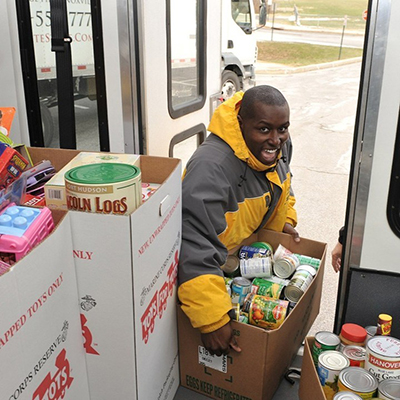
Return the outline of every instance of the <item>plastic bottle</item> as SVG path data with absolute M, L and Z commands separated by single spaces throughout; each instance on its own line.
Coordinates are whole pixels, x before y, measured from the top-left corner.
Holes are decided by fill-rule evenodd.
M 343 351 L 344 346 L 351 345 L 364 346 L 367 336 L 367 332 L 364 327 L 356 324 L 351 323 L 347 323 L 342 326 L 341 331 L 339 337 L 341 341 L 340 347 L 340 351 Z

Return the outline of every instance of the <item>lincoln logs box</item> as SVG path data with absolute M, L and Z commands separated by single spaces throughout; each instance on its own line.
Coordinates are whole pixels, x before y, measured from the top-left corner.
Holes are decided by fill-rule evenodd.
M 326 255 L 326 244 L 302 238 L 298 244 L 290 236 L 286 234 L 263 230 L 245 241 L 243 245 L 258 241 L 264 241 L 270 243 L 275 250 L 280 243 L 293 252 L 321 259 L 321 265 L 313 281 L 289 315 L 278 329 L 269 331 L 261 328 L 233 321 L 234 334 L 243 352 L 235 353 L 232 349 L 228 356 L 214 357 L 202 357 L 203 347 L 199 331 L 192 328 L 188 319 L 178 307 L 179 357 L 180 361 L 181 385 L 215 399 L 271 400 L 283 377 L 290 366 L 311 326 L 319 312 L 325 259 Z
M 77 286 L 74 262 L 72 256 L 72 239 L 69 215 L 64 212 L 52 212 L 56 227 L 49 236 L 22 259 L 12 266 L 10 270 L 0 277 L 0 398 L 10 400 L 42 400 L 47 399 L 62 400 L 90 400 L 79 308 Z
M 111 215 L 74 211 L 68 211 L 71 221 L 73 249 L 78 285 L 80 312 L 85 349 L 90 392 L 92 400 L 130 399 L 172 400 L 179 385 L 178 345 L 176 319 L 176 292 L 178 259 L 181 240 L 181 163 L 178 159 L 146 156 L 140 156 L 140 167 L 143 181 L 160 185 L 154 193 L 130 215 Z M 76 151 L 30 148 L 30 153 L 34 163 L 48 158 L 58 171 L 76 155 Z

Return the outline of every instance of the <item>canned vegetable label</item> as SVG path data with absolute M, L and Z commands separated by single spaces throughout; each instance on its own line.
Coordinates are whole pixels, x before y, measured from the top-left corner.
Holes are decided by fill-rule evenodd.
M 251 292 L 257 294 L 276 299 L 279 299 L 282 291 L 284 287 L 284 285 L 279 283 L 273 282 L 272 280 L 260 278 L 255 278 L 252 283 L 252 287 Z
M 249 323 L 259 327 L 272 330 L 278 328 L 283 322 L 286 316 L 288 307 L 288 302 L 284 300 L 278 300 L 263 296 L 253 294 L 249 294 L 246 298 L 243 307 L 243 311 L 248 313 L 249 317 Z
M 317 270 L 319 269 L 321 260 L 319 259 L 303 255 L 297 254 L 294 255 L 298 258 L 298 259 L 301 265 L 303 264 L 305 265 L 309 265 L 313 267 Z
M 271 252 L 269 249 L 265 248 L 256 247 L 248 246 L 242 246 L 239 251 L 238 256 L 240 259 L 244 259 L 260 257 L 266 257 L 271 256 Z
M 321 353 L 325 351 L 332 350 L 337 350 L 340 343 L 340 339 L 339 336 L 331 332 L 325 331 L 320 331 L 315 334 L 315 338 L 312 350 L 312 355 L 314 363 L 317 367 L 318 363 L 318 358 Z
M 272 273 L 272 261 L 271 257 L 264 257 L 260 258 L 256 257 L 258 258 L 242 259 L 240 261 L 240 272 L 242 276 L 247 278 L 264 277 L 271 277 Z
M 372 399 L 376 393 L 378 386 L 378 382 L 376 378 L 371 374 L 363 368 L 355 367 L 350 366 L 342 370 L 339 375 L 338 384 L 339 391 L 350 391 L 355 393 L 363 399 Z
M 325 394 L 331 398 L 336 393 L 338 389 L 337 384 L 340 371 L 349 366 L 349 360 L 341 352 L 333 350 L 329 350 L 324 352 L 319 355 L 318 360 L 318 367 L 317 369 L 319 378 Z
M 400 340 L 389 336 L 376 336 L 368 340 L 366 347 L 365 369 L 373 374 L 378 380 L 380 382 L 386 379 L 396 379 L 400 380 Z
M 270 250 L 272 256 L 274 251 L 272 245 L 266 242 L 254 242 L 250 244 L 251 247 L 262 248 Z
M 243 302 L 247 294 L 250 293 L 251 289 L 251 282 L 247 279 L 243 277 L 238 277 L 233 279 L 233 281 L 231 285 L 231 299 L 233 304 L 238 304 L 243 305 Z

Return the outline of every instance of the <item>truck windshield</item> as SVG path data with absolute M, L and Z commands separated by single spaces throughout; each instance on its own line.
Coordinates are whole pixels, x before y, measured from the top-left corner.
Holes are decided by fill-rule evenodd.
M 238 26 L 244 30 L 251 29 L 252 25 L 250 10 L 249 0 L 231 0 L 231 11 L 232 17 Z

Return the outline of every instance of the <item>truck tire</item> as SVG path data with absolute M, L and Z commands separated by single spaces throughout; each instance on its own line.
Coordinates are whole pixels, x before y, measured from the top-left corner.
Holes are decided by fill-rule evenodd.
M 51 145 L 54 134 L 54 128 L 55 130 L 53 118 L 48 107 L 44 104 L 40 104 L 40 107 L 42 124 L 44 143 L 45 147 L 49 147 Z
M 237 91 L 241 90 L 241 87 L 239 77 L 233 72 L 229 70 L 225 70 L 222 74 L 221 96 L 223 100 L 224 101 L 232 97 Z

